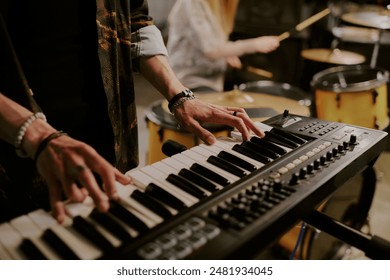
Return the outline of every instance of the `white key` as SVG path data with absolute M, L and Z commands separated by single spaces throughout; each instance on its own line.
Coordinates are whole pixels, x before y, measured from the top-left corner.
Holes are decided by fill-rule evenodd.
M 179 168 L 181 169 L 176 169 L 171 166 L 167 164 L 162 161 L 158 161 L 158 162 L 152 164 L 151 166 L 157 168 L 157 169 L 165 174 L 175 174 L 179 172 L 183 167 Z
M 0 260 L 12 260 L 12 257 L 11 256 L 7 251 L 4 246 L 0 243 Z
M 22 237 L 30 240 L 44 256 L 48 259 L 56 260 L 60 259 L 60 256 L 48 246 L 44 242 L 41 238 L 42 231 L 27 215 L 23 215 L 16 218 L 12 219 L 9 223 L 19 232 Z
M 11 257 L 11 259 L 19 260 L 21 259 L 25 259 L 27 258 L 24 254 L 19 248 L 19 246 L 22 242 L 23 239 L 19 232 L 15 229 L 8 223 L 2 223 L 4 224 L 0 224 L 0 241 L 7 252 Z
M 101 250 L 78 233 L 75 234 L 74 231 L 70 231 L 66 225 L 61 225 L 48 213 L 41 209 L 34 211 L 29 213 L 28 215 L 41 230 L 44 231 L 50 228 L 63 242 L 67 244 L 70 249 L 81 259 L 87 260 L 91 260 L 101 258 L 102 254 Z
M 178 161 L 177 159 L 170 157 L 165 159 L 164 159 L 160 162 L 162 162 L 167 165 L 168 165 L 177 170 L 180 170 L 181 168 L 185 168 L 189 169 L 191 165 L 190 162 L 192 162 L 192 159 L 191 161 L 187 163 L 183 163 L 182 161 Z

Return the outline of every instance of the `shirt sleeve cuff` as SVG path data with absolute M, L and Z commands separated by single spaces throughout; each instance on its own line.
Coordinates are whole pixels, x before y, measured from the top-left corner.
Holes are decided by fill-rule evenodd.
M 154 25 L 150 25 L 139 29 L 131 35 L 132 53 L 132 57 L 137 58 L 142 56 L 146 56 L 163 55 L 167 56 L 167 50 L 162 37 L 160 30 Z

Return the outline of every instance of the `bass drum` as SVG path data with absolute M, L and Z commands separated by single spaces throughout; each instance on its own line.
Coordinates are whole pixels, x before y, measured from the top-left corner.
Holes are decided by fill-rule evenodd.
M 375 68 L 365 65 L 359 65 L 355 66 L 342 66 L 329 68 L 314 75 L 312 82 L 312 86 L 315 92 L 316 116 L 320 119 L 345 123 L 382 130 L 389 125 L 388 106 L 388 93 L 387 84 L 389 77 L 389 73 L 379 68 Z
M 197 136 L 179 127 L 177 122 L 172 114 L 168 112 L 167 104 L 166 101 L 158 100 L 151 105 L 145 112 L 145 117 L 147 124 L 149 136 L 148 151 L 147 164 L 151 164 L 166 158 L 161 149 L 164 142 L 168 140 L 173 140 L 189 148 L 201 144 L 202 142 Z M 223 136 L 229 136 L 231 127 L 227 126 L 211 124 L 205 124 L 204 127 L 213 133 L 216 137 Z

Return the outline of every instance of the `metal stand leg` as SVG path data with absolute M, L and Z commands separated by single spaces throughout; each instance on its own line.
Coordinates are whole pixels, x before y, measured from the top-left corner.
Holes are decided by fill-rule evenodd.
M 310 215 L 305 218 L 304 217 L 304 221 L 316 228 L 329 234 L 341 240 L 346 243 L 359 249 L 364 252 L 366 256 L 372 259 L 381 259 L 385 260 L 390 259 L 390 242 L 381 238 L 382 237 L 368 235 L 363 233 L 340 222 L 322 213 L 317 211 L 313 211 Z
M 378 39 L 375 43 L 371 59 L 370 65 L 372 68 L 376 67 L 377 61 L 378 56 L 379 52 L 381 37 L 383 33 L 383 29 L 379 29 Z

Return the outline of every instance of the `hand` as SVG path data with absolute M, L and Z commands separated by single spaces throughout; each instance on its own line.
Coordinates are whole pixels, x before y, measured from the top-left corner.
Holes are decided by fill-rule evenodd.
M 279 47 L 280 43 L 278 37 L 276 36 L 262 36 L 252 39 L 248 39 L 252 45 L 251 47 L 253 48 L 253 52 L 267 53 L 271 52 L 275 50 Z
M 174 114 L 176 119 L 181 126 L 187 130 L 196 134 L 203 141 L 208 144 L 213 144 L 215 141 L 215 137 L 212 133 L 201 126 L 202 123 L 214 123 L 228 125 L 237 128 L 242 135 L 244 141 L 249 140 L 251 131 L 260 137 L 264 137 L 264 132 L 257 127 L 249 117 L 243 108 L 218 106 L 204 102 L 198 99 L 193 99 L 185 102 L 174 110 Z
M 237 69 L 241 69 L 242 68 L 242 64 L 241 61 L 238 56 L 231 56 L 226 58 L 226 61 L 229 67 Z
M 49 142 L 47 146 L 38 157 L 37 162 L 38 171 L 45 180 L 49 189 L 50 203 L 53 215 L 59 223 L 63 223 L 65 216 L 65 202 L 61 199 L 64 193 L 70 202 L 82 202 L 89 194 L 100 211 L 107 211 L 109 207 L 109 199 L 118 199 L 115 185 L 115 181 L 125 184 L 131 183 L 131 179 L 120 172 L 96 152 L 93 148 L 86 144 L 76 140 L 68 136 L 62 136 Z M 100 188 L 93 173 L 99 176 L 103 184 L 104 191 Z

